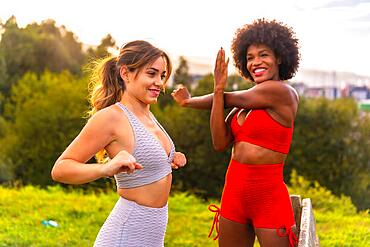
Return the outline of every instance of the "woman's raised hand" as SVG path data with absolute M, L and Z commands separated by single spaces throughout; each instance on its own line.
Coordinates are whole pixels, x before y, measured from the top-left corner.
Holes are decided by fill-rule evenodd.
M 218 52 L 215 65 L 214 74 L 214 91 L 219 90 L 224 90 L 226 86 L 228 74 L 228 69 L 229 57 L 225 62 L 225 52 L 222 47 Z
M 103 171 L 102 171 L 105 177 L 109 177 L 122 172 L 125 172 L 129 174 L 134 172 L 134 171 L 139 169 L 143 169 L 142 165 L 136 162 L 136 160 L 131 154 L 124 150 L 122 150 L 111 160 L 105 165 L 102 166 Z
M 177 169 L 181 167 L 184 167 L 186 165 L 187 159 L 186 161 L 186 157 L 183 153 L 179 152 L 176 152 L 175 151 L 174 156 L 171 166 L 173 169 Z
M 174 99 L 180 106 L 184 106 L 185 105 L 187 100 L 191 98 L 191 96 L 188 90 L 185 86 L 181 85 L 179 85 L 171 94 Z

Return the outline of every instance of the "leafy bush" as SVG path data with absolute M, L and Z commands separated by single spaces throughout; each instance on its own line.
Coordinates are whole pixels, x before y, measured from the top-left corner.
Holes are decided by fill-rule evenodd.
M 35 74 L 31 73 L 25 74 L 22 78 L 16 85 L 12 87 L 12 93 L 10 101 L 5 104 L 5 110 L 3 124 L 4 137 L 0 139 L 1 148 L 0 157 L 4 157 L 3 161 L 7 161 L 5 165 L 12 168 L 14 172 L 15 179 L 20 180 L 26 184 L 30 183 L 34 184 L 43 185 L 51 184 L 51 180 L 50 171 L 55 161 L 77 134 L 82 127 L 85 121 L 82 117 L 88 108 L 86 99 L 87 91 L 86 87 L 87 83 L 85 79 L 78 79 L 74 77 L 68 72 L 57 74 L 46 72 L 39 77 Z

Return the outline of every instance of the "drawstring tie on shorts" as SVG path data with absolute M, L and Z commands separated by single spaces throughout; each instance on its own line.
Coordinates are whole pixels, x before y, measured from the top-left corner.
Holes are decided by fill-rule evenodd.
M 280 237 L 284 237 L 288 236 L 290 245 L 292 247 L 294 247 L 298 245 L 298 239 L 294 232 L 293 232 L 291 227 L 289 228 L 288 228 L 284 225 L 283 224 L 280 228 L 276 229 L 277 233 Z M 285 233 L 281 231 L 284 230 L 285 230 Z
M 291 247 L 294 247 L 298 245 L 298 239 L 294 232 L 293 232 L 291 227 L 289 227 L 289 228 L 284 225 L 283 224 L 280 228 L 276 229 L 277 234 L 281 237 L 288 237 L 289 241 Z M 219 236 L 219 226 L 220 208 L 216 205 L 212 204 L 208 206 L 208 210 L 214 213 L 215 213 L 212 226 L 210 232 L 208 236 L 210 238 L 212 234 L 214 229 L 216 229 L 216 235 L 213 239 L 213 240 L 217 240 Z
M 215 227 L 217 235 L 212 239 L 215 240 L 219 237 L 219 224 L 220 208 L 217 206 L 213 204 L 212 204 L 208 206 L 208 210 L 214 213 L 215 213 L 213 222 L 212 227 L 208 236 L 209 237 L 211 237 L 212 233 Z

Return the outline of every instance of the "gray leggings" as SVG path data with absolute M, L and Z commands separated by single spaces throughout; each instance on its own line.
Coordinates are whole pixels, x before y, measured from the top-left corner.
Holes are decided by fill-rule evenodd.
M 120 197 L 113 209 L 100 230 L 94 243 L 94 247 L 101 247 L 105 246 L 114 247 L 164 247 L 164 239 L 168 218 L 168 204 L 161 208 L 146 207 Z

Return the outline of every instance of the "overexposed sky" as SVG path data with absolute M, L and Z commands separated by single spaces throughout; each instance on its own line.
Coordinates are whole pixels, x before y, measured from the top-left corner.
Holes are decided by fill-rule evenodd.
M 300 41 L 301 51 L 301 68 L 331 71 L 340 71 L 351 72 L 361 75 L 370 76 L 370 0 L 260 0 L 256 1 L 242 0 L 182 0 L 104 0 L 2 0 L 0 8 L 0 18 L 3 23 L 12 15 L 16 16 L 19 26 L 23 27 L 32 22 L 39 22 L 46 19 L 54 19 L 58 25 L 65 25 L 67 29 L 75 33 L 81 42 L 86 44 L 97 45 L 104 36 L 109 33 L 113 36 L 119 46 L 124 43 L 136 39 L 145 39 L 165 50 L 173 57 L 181 55 L 208 58 L 213 61 L 218 49 L 222 46 L 230 57 L 230 49 L 231 41 L 237 28 L 258 18 L 276 19 L 287 24 L 293 28 Z

